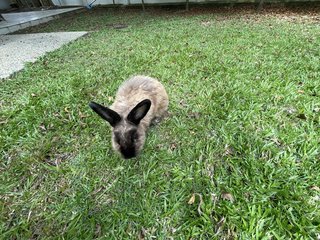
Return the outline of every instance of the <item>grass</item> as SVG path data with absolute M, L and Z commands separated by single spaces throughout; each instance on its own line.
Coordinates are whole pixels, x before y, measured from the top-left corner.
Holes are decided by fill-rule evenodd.
M 48 54 L 9 79 L 0 82 L 1 102 L 0 129 L 1 158 L 0 173 L 0 235 L 2 239 L 249 239 L 316 239 L 320 234 L 320 139 L 320 55 L 320 26 L 311 22 L 292 22 L 273 17 L 244 13 L 233 14 L 206 11 L 193 13 L 158 12 L 143 14 L 135 10 L 115 10 L 99 9 L 58 20 L 27 30 L 31 32 L 89 30 L 89 35 Z M 158 125 L 150 129 L 144 150 L 138 159 L 126 161 L 119 158 L 111 149 L 109 126 L 88 108 L 88 101 L 93 100 L 108 105 L 122 81 L 135 74 L 145 74 L 158 78 L 165 86 L 170 97 L 170 116 Z M 127 24 L 129 28 L 117 29 L 109 27 L 115 23 Z

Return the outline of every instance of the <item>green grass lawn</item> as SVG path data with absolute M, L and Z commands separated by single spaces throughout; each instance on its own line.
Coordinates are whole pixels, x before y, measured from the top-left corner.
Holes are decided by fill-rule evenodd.
M 0 142 L 1 146 L 0 183 L 0 239 L 255 239 L 317 239 L 320 233 L 320 22 L 292 20 L 248 13 L 228 14 L 228 11 L 195 11 L 190 13 L 155 11 L 144 14 L 137 10 L 118 10 L 99 9 L 64 18 L 33 28 L 30 32 L 91 30 L 88 35 L 43 57 L 11 78 L 0 82 Z M 124 80 L 135 74 L 143 74 L 158 78 L 165 86 L 170 98 L 169 117 L 149 130 L 144 150 L 136 160 L 124 160 L 112 151 L 109 125 L 92 112 L 88 105 L 91 100 L 110 105 L 117 89 Z M 122 29 L 113 29 L 112 23 L 129 25 Z

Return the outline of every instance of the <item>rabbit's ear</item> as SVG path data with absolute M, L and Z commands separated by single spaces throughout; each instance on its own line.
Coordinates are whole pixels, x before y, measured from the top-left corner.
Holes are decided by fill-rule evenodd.
M 90 102 L 89 105 L 92 109 L 93 110 L 101 117 L 110 123 L 110 124 L 113 128 L 115 125 L 121 121 L 121 119 L 120 115 L 116 112 L 110 109 L 99 104 L 94 102 Z
M 151 101 L 148 99 L 146 99 L 142 101 L 135 106 L 128 115 L 127 118 L 127 120 L 137 125 L 140 123 L 140 122 L 145 116 L 149 110 L 151 106 Z

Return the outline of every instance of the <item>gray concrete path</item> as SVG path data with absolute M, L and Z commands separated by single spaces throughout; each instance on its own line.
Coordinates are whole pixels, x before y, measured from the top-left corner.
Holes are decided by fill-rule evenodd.
M 43 33 L 29 34 L 7 35 L 0 35 L 0 79 L 8 77 L 13 73 L 22 69 L 23 69 L 25 62 L 33 62 L 39 57 L 43 55 L 47 52 L 49 52 L 59 48 L 63 45 L 80 37 L 88 33 L 86 32 L 59 32 L 55 33 Z
M 59 17 L 64 14 L 74 13 L 77 12 L 82 11 L 85 9 L 81 7 L 78 7 L 74 8 L 69 8 L 57 9 L 37 11 L 24 12 L 14 13 L 6 13 L 1 15 L 4 17 L 5 21 L 0 21 L 0 34 L 6 34 L 14 32 L 28 27 L 37 25 L 41 23 L 47 22 L 54 19 Z

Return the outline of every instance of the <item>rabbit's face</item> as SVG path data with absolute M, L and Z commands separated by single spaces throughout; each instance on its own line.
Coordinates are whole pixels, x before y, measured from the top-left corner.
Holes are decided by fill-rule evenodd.
M 132 158 L 137 156 L 141 150 L 143 146 L 145 137 L 145 135 L 144 131 L 140 131 L 138 126 L 134 125 L 128 121 L 124 121 L 124 123 L 118 126 L 113 129 L 112 138 L 112 144 L 114 149 L 115 149 L 126 159 Z
M 115 111 L 96 103 L 92 102 L 89 105 L 97 114 L 110 123 L 113 128 L 112 135 L 112 142 L 113 148 L 119 152 L 125 159 L 136 157 L 141 150 L 143 146 L 145 138 L 145 130 L 140 126 L 140 122 L 145 116 L 148 112 L 152 103 L 149 99 L 145 99 L 136 105 L 130 112 L 127 116 L 121 116 Z

